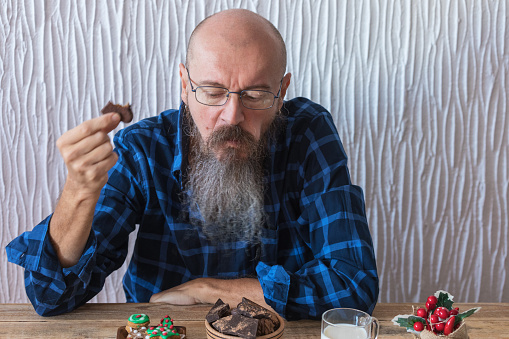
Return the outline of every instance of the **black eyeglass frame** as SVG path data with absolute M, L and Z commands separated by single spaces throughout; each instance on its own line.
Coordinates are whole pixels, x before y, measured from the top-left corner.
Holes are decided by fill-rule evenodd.
M 264 110 L 272 108 L 274 106 L 275 100 L 279 98 L 282 86 L 282 82 L 284 79 L 284 75 L 280 82 L 280 86 L 276 96 L 272 91 L 260 90 L 243 90 L 239 92 L 230 91 L 228 88 L 215 86 L 197 86 L 195 89 L 193 86 L 193 81 L 190 77 L 189 71 L 186 66 L 186 69 L 191 87 L 191 91 L 195 93 L 195 98 L 197 102 L 203 105 L 209 106 L 216 107 L 224 106 L 228 101 L 230 97 L 230 94 L 238 94 L 241 102 L 244 107 L 251 110 Z M 243 93 L 248 91 L 255 91 L 269 93 L 274 96 L 273 102 L 270 107 L 264 108 L 251 108 L 246 106 L 243 101 L 242 98 Z M 223 104 L 219 105 L 214 105 L 202 103 L 202 102 L 198 100 L 196 92 L 198 88 L 216 88 L 223 89 L 227 91 L 226 96 L 226 100 Z

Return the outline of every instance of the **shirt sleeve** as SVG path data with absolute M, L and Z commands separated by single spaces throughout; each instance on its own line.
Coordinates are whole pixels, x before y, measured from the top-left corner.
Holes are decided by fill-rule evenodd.
M 82 255 L 76 265 L 68 268 L 62 268 L 49 238 L 48 229 L 52 215 L 46 218 L 31 231 L 25 232 L 10 242 L 6 248 L 7 256 L 9 261 L 19 265 L 25 269 L 25 286 L 27 294 L 37 313 L 43 316 L 51 316 L 71 311 L 84 304 L 101 291 L 107 276 L 122 265 L 127 255 L 128 245 L 128 234 L 134 230 L 136 222 L 136 215 L 135 211 L 139 198 L 144 194 L 137 195 L 138 179 L 139 171 L 132 171 L 136 166 L 132 157 L 125 144 L 116 138 L 116 150 L 120 158 L 110 172 L 110 178 L 107 184 L 103 189 L 95 210 L 94 218 L 91 232 Z
M 293 206 L 298 212 L 296 217 L 290 221 L 291 238 L 278 241 L 293 241 L 292 256 L 302 265 L 296 270 L 287 268 L 284 262 L 273 266 L 261 261 L 257 266 L 257 272 L 266 300 L 274 309 L 288 320 L 306 318 L 319 319 L 324 311 L 338 307 L 356 308 L 371 314 L 376 304 L 379 291 L 379 284 L 373 245 L 366 217 L 364 198 L 361 188 L 351 184 L 346 163 L 347 159 L 332 119 L 328 113 L 314 119 L 304 133 L 300 149 L 304 148 L 303 156 L 299 160 L 299 169 L 302 184 L 300 194 L 299 206 Z

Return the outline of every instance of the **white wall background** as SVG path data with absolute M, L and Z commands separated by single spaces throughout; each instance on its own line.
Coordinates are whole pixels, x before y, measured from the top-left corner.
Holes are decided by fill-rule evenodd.
M 22 269 L 7 262 L 4 248 L 15 236 L 30 229 L 53 210 L 65 177 L 65 167 L 55 145 L 56 139 L 67 130 L 97 115 L 107 100 L 133 104 L 136 121 L 179 105 L 178 63 L 184 60 L 186 41 L 195 25 L 205 17 L 222 9 L 237 7 L 248 8 L 266 17 L 279 28 L 288 45 L 288 68 L 293 75 L 288 97 L 306 96 L 331 110 L 349 157 L 353 181 L 365 189 L 368 215 L 376 250 L 381 284 L 380 302 L 419 302 L 438 289 L 447 289 L 461 302 L 509 302 L 508 266 L 509 184 L 509 6 L 508 1 L 468 0 L 415 0 L 329 1 L 325 0 L 237 1 L 42 1 L 0 0 L 0 141 L 1 157 L 0 178 L 0 303 L 28 302 L 24 291 Z M 123 268 L 111 276 L 96 302 L 125 301 L 121 285 Z

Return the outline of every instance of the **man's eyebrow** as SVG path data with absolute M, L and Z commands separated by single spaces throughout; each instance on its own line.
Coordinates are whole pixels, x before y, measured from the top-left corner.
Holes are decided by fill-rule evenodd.
M 205 81 L 195 82 L 198 86 L 212 86 L 217 87 L 228 88 L 223 84 L 219 83 L 215 81 L 209 80 L 203 80 Z M 255 89 L 266 90 L 270 90 L 271 88 L 269 85 L 265 84 L 259 84 L 255 85 L 252 85 L 245 88 L 240 89 L 243 90 L 250 90 Z

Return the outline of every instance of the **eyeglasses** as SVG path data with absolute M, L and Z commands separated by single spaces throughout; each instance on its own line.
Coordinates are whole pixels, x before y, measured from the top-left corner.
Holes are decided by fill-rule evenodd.
M 193 81 L 190 77 L 188 68 L 187 71 L 191 86 L 191 90 L 195 93 L 195 97 L 198 102 L 204 105 L 211 106 L 221 106 L 227 103 L 230 96 L 230 94 L 239 94 L 242 105 L 246 108 L 254 110 L 263 110 L 271 108 L 274 104 L 275 100 L 279 97 L 282 85 L 283 77 L 281 80 L 279 89 L 276 96 L 272 92 L 263 90 L 244 90 L 237 92 L 230 91 L 226 88 L 213 86 L 199 86 L 195 88 L 193 86 Z

